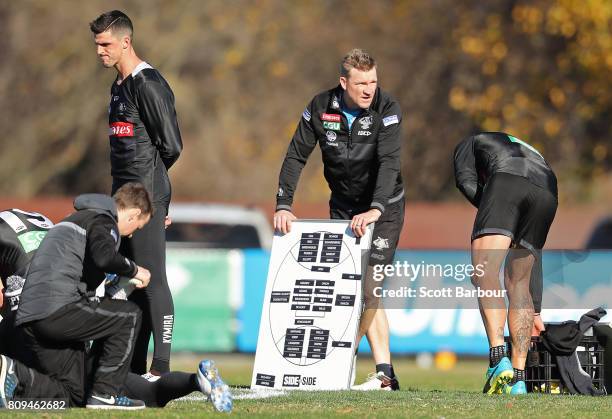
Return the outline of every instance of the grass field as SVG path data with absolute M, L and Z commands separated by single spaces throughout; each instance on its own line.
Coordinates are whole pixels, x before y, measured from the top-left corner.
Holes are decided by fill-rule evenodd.
M 488 396 L 481 394 L 486 360 L 460 360 L 455 368 L 450 371 L 429 370 L 418 369 L 413 359 L 401 358 L 394 361 L 395 370 L 401 380 L 402 390 L 397 392 L 362 392 L 350 391 L 328 392 L 285 392 L 281 395 L 262 399 L 249 399 L 252 395 L 248 389 L 251 377 L 253 357 L 244 355 L 216 355 L 215 359 L 224 378 L 234 389 L 235 397 L 233 416 L 253 418 L 260 417 L 302 417 L 311 418 L 334 417 L 469 417 L 481 418 L 501 417 L 600 418 L 612 416 L 612 398 L 602 397 L 538 395 L 534 394 L 522 397 L 500 396 Z M 187 398 L 175 401 L 163 409 L 148 409 L 138 412 L 123 412 L 101 413 L 75 409 L 59 412 L 0 412 L 0 416 L 7 415 L 13 417 L 80 418 L 86 415 L 90 418 L 124 417 L 181 418 L 211 417 L 220 415 L 196 393 Z M 173 358 L 173 369 L 188 371 L 194 370 L 200 358 L 188 355 L 180 355 Z M 357 382 L 362 382 L 372 367 L 371 360 L 364 356 L 358 362 Z

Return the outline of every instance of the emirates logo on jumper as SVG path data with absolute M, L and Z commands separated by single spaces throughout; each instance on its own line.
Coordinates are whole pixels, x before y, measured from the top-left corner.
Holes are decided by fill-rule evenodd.
M 128 122 L 114 122 L 109 125 L 109 136 L 120 137 L 130 137 L 134 136 L 133 124 Z
M 337 114 L 330 114 L 324 113 L 321 115 L 321 119 L 324 121 L 337 122 L 341 122 L 341 116 Z

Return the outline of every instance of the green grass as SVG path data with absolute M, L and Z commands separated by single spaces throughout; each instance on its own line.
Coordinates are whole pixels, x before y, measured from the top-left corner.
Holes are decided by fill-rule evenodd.
M 434 369 L 423 370 L 416 367 L 414 360 L 401 358 L 394 361 L 395 370 L 401 380 L 402 390 L 398 392 L 361 392 L 349 391 L 327 392 L 289 392 L 285 395 L 263 399 L 235 400 L 233 416 L 253 418 L 262 417 L 300 417 L 313 418 L 336 417 L 459 417 L 478 418 L 505 417 L 596 418 L 609 416 L 612 412 L 612 399 L 605 397 L 597 398 L 582 396 L 560 396 L 531 394 L 523 397 L 501 396 L 488 396 L 481 394 L 485 366 L 485 360 L 460 360 L 456 367 L 448 372 Z M 218 416 L 210 404 L 200 400 L 182 400 L 173 402 L 164 409 L 147 409 L 138 413 L 130 412 L 94 413 L 78 408 L 57 413 L 45 412 L 44 417 L 80 418 L 86 415 L 90 418 L 170 417 L 183 418 Z M 224 379 L 232 386 L 248 386 L 251 378 L 253 357 L 241 355 L 216 355 L 215 359 Z M 181 355 L 173 358 L 173 368 L 186 371 L 194 370 L 199 360 L 197 356 Z M 361 382 L 372 368 L 372 362 L 368 357 L 361 357 L 358 363 L 357 381 Z M 10 417 L 40 417 L 40 414 L 11 411 Z M 238 396 L 248 391 L 238 387 L 235 392 Z

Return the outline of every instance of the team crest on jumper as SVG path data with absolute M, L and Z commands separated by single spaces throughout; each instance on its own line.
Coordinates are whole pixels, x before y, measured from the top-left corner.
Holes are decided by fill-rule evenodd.
M 373 119 L 372 116 L 367 116 L 360 119 L 359 122 L 363 130 L 367 130 L 372 124 L 373 123 Z
M 326 137 L 328 142 L 335 142 L 337 138 L 337 134 L 333 131 L 326 131 Z
M 339 109 L 340 107 L 339 102 L 337 98 L 337 97 L 334 96 L 332 102 L 332 108 Z
M 379 251 L 389 248 L 389 244 L 388 239 L 379 237 L 376 237 L 378 238 L 371 243 L 376 247 L 376 249 Z

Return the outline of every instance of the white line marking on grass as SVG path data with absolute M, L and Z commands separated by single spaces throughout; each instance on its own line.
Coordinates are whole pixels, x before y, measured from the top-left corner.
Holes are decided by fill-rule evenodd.
M 231 388 L 232 395 L 234 400 L 258 399 L 262 399 L 281 396 L 287 395 L 287 392 L 282 390 L 249 389 L 241 388 Z M 199 402 L 207 402 L 208 399 L 203 394 L 195 392 L 176 400 L 180 401 Z
M 263 399 L 273 397 L 283 396 L 287 394 L 287 392 L 280 390 L 265 390 L 261 389 L 253 390 L 249 389 L 245 389 L 239 393 L 235 392 L 233 397 L 235 400 L 252 399 Z

